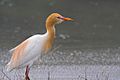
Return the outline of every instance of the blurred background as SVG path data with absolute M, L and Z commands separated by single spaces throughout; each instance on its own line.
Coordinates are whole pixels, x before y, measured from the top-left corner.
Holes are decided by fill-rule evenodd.
M 54 63 L 59 64 L 63 63 L 84 64 L 119 64 L 120 60 L 120 54 L 119 56 L 120 48 L 120 36 L 119 38 L 120 30 L 120 1 L 114 0 L 0 0 L 0 51 L 2 55 L 0 59 L 1 59 L 1 63 L 7 62 L 8 58 L 9 55 L 6 52 L 20 43 L 27 38 L 35 34 L 41 33 L 45 33 L 46 32 L 45 25 L 45 21 L 48 15 L 54 12 L 60 13 L 64 16 L 73 18 L 76 22 L 65 22 L 59 25 L 57 25 L 56 29 L 57 31 L 55 45 L 53 46 L 57 46 L 61 45 L 61 47 L 54 53 L 58 53 L 56 54 L 52 54 L 51 57 L 44 57 L 44 59 L 43 59 L 45 63 Z

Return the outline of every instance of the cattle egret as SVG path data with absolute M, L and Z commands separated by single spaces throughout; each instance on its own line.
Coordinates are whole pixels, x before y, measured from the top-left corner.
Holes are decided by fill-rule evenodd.
M 51 48 L 55 38 L 55 25 L 60 23 L 64 21 L 72 21 L 73 19 L 65 17 L 64 17 L 61 15 L 57 13 L 53 13 L 49 16 L 48 17 L 46 21 L 46 31 L 47 29 L 46 33 L 41 35 L 39 34 L 34 35 L 30 37 L 14 48 L 9 51 L 13 54 L 12 55 L 10 62 L 6 65 L 7 69 L 7 71 L 11 71 L 16 68 L 25 67 L 26 67 L 26 73 L 25 71 L 26 80 L 30 80 L 28 75 L 29 73 L 30 66 L 32 65 L 34 61 L 38 59 L 41 55 L 43 53 L 47 53 L 50 49 Z

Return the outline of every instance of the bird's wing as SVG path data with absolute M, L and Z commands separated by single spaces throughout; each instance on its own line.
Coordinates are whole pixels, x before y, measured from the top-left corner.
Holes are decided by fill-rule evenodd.
M 37 56 L 39 56 L 37 54 L 41 52 L 39 52 L 40 50 L 40 45 L 38 45 L 43 43 L 37 43 L 41 40 L 37 39 L 41 37 L 38 36 L 36 39 L 36 37 L 32 37 L 26 40 L 16 47 L 11 50 L 13 53 L 11 59 L 11 61 L 7 64 L 13 67 L 11 68 L 14 68 L 25 64 L 26 63 L 27 63 L 31 60 Z

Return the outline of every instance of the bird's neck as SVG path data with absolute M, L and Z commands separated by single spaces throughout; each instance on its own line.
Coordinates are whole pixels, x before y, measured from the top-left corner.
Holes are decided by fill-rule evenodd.
M 47 22 L 46 27 L 48 35 L 50 38 L 54 38 L 55 36 L 55 27 L 54 26 L 56 25 L 48 23 Z
M 47 53 L 52 46 L 53 42 L 54 42 L 55 34 L 55 29 L 54 24 L 48 23 L 46 24 L 47 34 L 48 34 L 45 46 L 45 53 Z

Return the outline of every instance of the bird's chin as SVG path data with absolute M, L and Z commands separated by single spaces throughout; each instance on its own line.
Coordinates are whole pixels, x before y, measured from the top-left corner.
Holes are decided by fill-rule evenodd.
M 60 20 L 55 23 L 58 24 L 59 24 L 63 22 L 65 20 Z

